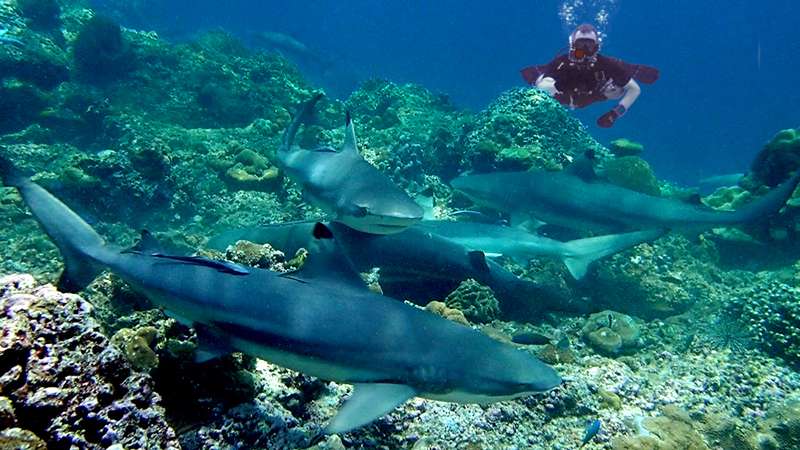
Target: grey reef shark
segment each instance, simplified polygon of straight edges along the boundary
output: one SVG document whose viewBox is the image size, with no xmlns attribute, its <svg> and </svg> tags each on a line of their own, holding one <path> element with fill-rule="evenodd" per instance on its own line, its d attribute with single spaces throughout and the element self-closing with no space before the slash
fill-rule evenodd
<svg viewBox="0 0 800 450">
<path fill-rule="evenodd" d="M 411 305 L 371 292 L 338 248 L 332 231 L 320 223 L 314 226 L 313 252 L 301 270 L 290 273 L 279 273 L 196 256 L 165 254 L 153 237 L 145 232 L 140 243 L 128 250 L 107 243 L 88 224 L 52 194 L 17 171 L 11 163 L 0 156 L 0 176 L 7 185 L 16 187 L 37 221 L 61 251 L 65 268 L 58 285 L 62 290 L 74 292 L 83 289 L 101 270 L 109 269 L 181 322 L 194 326 L 202 349 L 198 354 L 201 360 L 236 350 L 322 379 L 354 385 L 353 393 L 326 427 L 327 433 L 340 433 L 365 425 L 413 397 L 465 403 L 493 402 L 549 391 L 563 382 L 555 370 L 526 352 Z"/>
<path fill-rule="evenodd" d="M 349 112 L 346 118 L 344 143 L 339 150 L 326 146 L 310 150 L 293 147 L 294 138 L 301 124 L 311 116 L 315 105 L 323 95 L 318 93 L 304 105 L 284 134 L 282 143 L 277 153 L 278 164 L 301 188 L 305 197 L 313 204 L 333 215 L 333 220 L 339 221 L 358 231 L 376 234 L 389 234 L 401 231 L 423 218 L 423 209 L 385 175 L 365 160 L 358 151 L 354 128 Z"/>
<path fill-rule="evenodd" d="M 563 260 L 576 278 L 582 278 L 591 262 L 640 243 L 656 239 L 664 233 L 659 230 L 652 230 L 574 240 L 566 243 L 534 235 L 521 230 L 495 225 L 432 220 L 425 220 L 398 233 L 387 235 L 373 235 L 356 231 L 335 222 L 327 225 L 333 230 L 340 248 L 359 272 L 367 272 L 374 268 L 380 269 L 380 284 L 385 294 L 423 304 L 433 299 L 444 298 L 463 281 L 471 278 L 492 289 L 499 302 L 504 316 L 522 320 L 535 320 L 541 317 L 542 310 L 583 311 L 589 306 L 566 297 L 558 288 L 521 279 L 491 259 L 487 259 L 483 249 L 491 250 L 493 256 L 507 256 L 526 261 L 535 256 L 554 256 Z M 230 230 L 213 237 L 207 244 L 211 248 L 221 250 L 240 240 L 270 244 L 290 255 L 309 244 L 314 222 L 293 222 Z"/>
<path fill-rule="evenodd" d="M 451 186 L 465 195 L 477 204 L 507 213 L 511 216 L 512 224 L 518 224 L 533 220 L 573 229 L 600 233 L 642 229 L 667 229 L 681 231 L 700 231 L 716 227 L 752 223 L 778 212 L 791 196 L 800 181 L 800 172 L 766 194 L 736 211 L 717 211 L 707 207 L 678 200 L 648 195 L 602 181 L 596 177 L 593 171 L 582 164 L 575 164 L 573 168 L 560 172 L 538 171 L 516 172 L 501 172 L 461 176 L 451 181 Z"/>
</svg>

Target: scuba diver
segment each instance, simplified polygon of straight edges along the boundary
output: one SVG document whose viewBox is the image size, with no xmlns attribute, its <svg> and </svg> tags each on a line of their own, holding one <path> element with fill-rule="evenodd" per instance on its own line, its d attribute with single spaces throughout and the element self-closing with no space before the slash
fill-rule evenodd
<svg viewBox="0 0 800 450">
<path fill-rule="evenodd" d="M 619 99 L 619 103 L 611 110 L 601 116 L 597 121 L 598 126 L 605 128 L 612 127 L 616 120 L 626 113 L 639 96 L 641 89 L 637 81 L 647 84 L 653 84 L 659 77 L 658 69 L 644 65 L 632 64 L 600 54 L 601 40 L 598 32 L 593 25 L 581 24 L 569 36 L 569 53 L 556 56 L 549 64 L 526 67 L 521 72 L 525 81 L 547 92 L 562 104 L 571 108 L 583 108 L 593 103 L 610 99 Z"/>
</svg>

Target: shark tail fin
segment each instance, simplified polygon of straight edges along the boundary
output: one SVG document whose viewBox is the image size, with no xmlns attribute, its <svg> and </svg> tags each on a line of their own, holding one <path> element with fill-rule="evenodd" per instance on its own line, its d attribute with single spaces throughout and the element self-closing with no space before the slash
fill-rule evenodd
<svg viewBox="0 0 800 450">
<path fill-rule="evenodd" d="M 765 195 L 734 212 L 732 218 L 734 223 L 744 223 L 755 222 L 778 212 L 791 197 L 800 182 L 800 171 L 798 171 L 786 181 L 771 190 Z"/>
<path fill-rule="evenodd" d="M 58 282 L 58 288 L 63 292 L 77 292 L 89 284 L 101 270 L 94 259 L 105 247 L 104 241 L 91 227 L 61 201 L 24 175 L 4 156 L 0 154 L 0 176 L 7 185 L 17 187 L 25 202 L 41 226 L 54 242 L 64 258 L 64 270 Z"/>
<path fill-rule="evenodd" d="M 303 104 L 300 108 L 294 119 L 288 128 L 284 132 L 282 141 L 281 150 L 284 151 L 290 151 L 295 137 L 300 126 L 308 120 L 312 116 L 316 103 L 325 95 L 322 93 L 317 93 L 310 99 Z"/>
<path fill-rule="evenodd" d="M 605 235 L 569 241 L 564 243 L 566 256 L 562 259 L 572 276 L 579 280 L 585 276 L 590 265 L 595 261 L 644 242 L 652 241 L 663 235 L 666 230 L 654 229 L 620 234 Z"/>
</svg>

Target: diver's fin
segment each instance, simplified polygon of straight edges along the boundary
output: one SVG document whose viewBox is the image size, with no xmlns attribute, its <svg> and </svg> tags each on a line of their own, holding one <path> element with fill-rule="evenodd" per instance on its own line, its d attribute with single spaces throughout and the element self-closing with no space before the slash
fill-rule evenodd
<svg viewBox="0 0 800 450">
<path fill-rule="evenodd" d="M 228 343 L 228 341 L 224 334 L 218 331 L 213 327 L 196 324 L 194 327 L 197 336 L 198 344 L 195 354 L 194 360 L 198 363 L 203 363 L 229 354 L 235 351 Z"/>
<path fill-rule="evenodd" d="M 367 424 L 384 415 L 416 395 L 416 391 L 408 385 L 383 383 L 372 383 L 368 384 L 356 384 L 350 397 L 325 429 L 327 434 L 343 433 Z"/>
<path fill-rule="evenodd" d="M 573 277 L 578 280 L 584 277 L 588 270 L 589 265 L 595 261 L 641 243 L 654 240 L 665 234 L 666 230 L 657 229 L 618 234 L 606 235 L 569 241 L 564 243 L 567 255 L 562 260 Z"/>
<path fill-rule="evenodd" d="M 487 272 L 490 270 L 484 252 L 476 250 L 468 251 L 468 255 L 470 262 L 471 266 L 476 269 L 483 272 Z"/>
<path fill-rule="evenodd" d="M 342 149 L 342 152 L 351 152 L 358 153 L 357 142 L 351 115 L 348 109 L 346 113 L 345 138 Z"/>
<path fill-rule="evenodd" d="M 326 278 L 333 278 L 366 288 L 366 284 L 353 266 L 351 262 L 339 247 L 330 228 L 319 222 L 313 226 L 313 239 L 309 246 L 309 254 L 303 266 L 297 272 L 292 272 L 291 276 L 301 279 Z"/>
</svg>

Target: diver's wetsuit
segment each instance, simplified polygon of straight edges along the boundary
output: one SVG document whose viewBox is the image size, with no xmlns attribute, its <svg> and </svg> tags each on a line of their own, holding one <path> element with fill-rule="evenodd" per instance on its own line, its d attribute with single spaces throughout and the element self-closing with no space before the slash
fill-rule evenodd
<svg viewBox="0 0 800 450">
<path fill-rule="evenodd" d="M 619 59 L 598 54 L 594 62 L 573 62 L 568 55 L 564 54 L 557 57 L 548 64 L 526 67 L 521 72 L 525 81 L 532 85 L 536 85 L 537 81 L 543 77 L 549 77 L 555 80 L 555 86 L 558 92 L 554 96 L 560 103 L 575 108 L 581 108 L 598 101 L 604 101 L 611 98 L 618 98 L 624 94 L 623 88 L 633 79 L 649 85 L 658 79 L 658 70 L 648 66 L 627 63 Z"/>
</svg>

